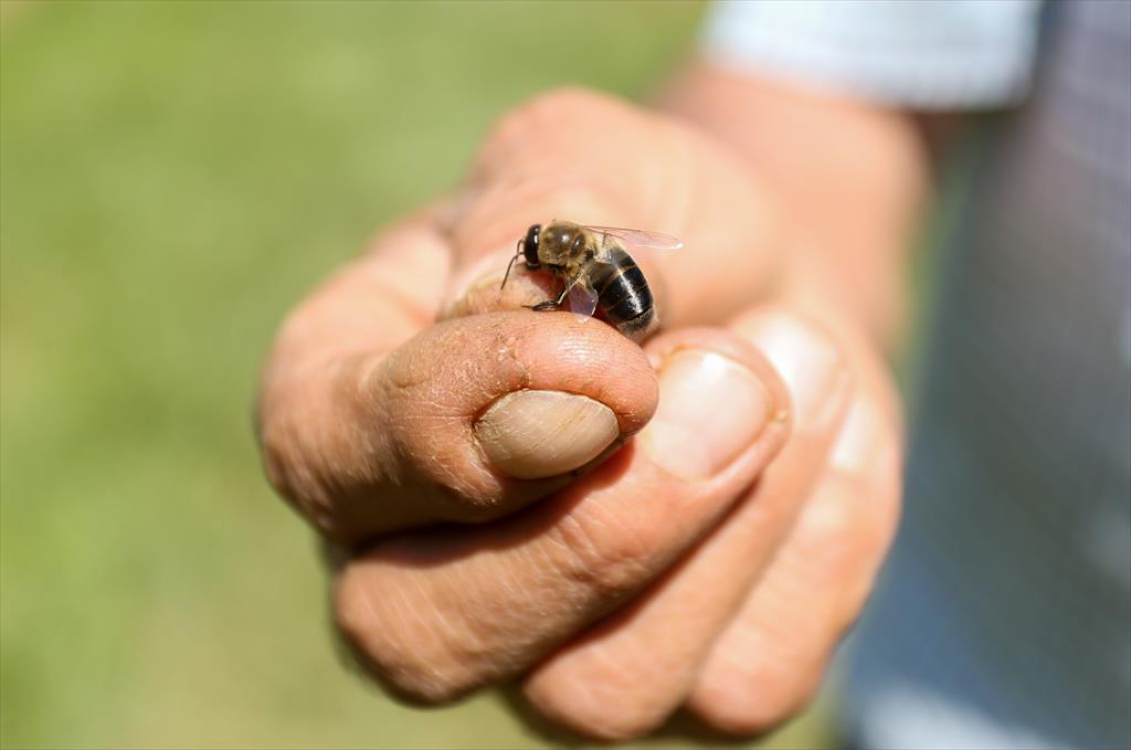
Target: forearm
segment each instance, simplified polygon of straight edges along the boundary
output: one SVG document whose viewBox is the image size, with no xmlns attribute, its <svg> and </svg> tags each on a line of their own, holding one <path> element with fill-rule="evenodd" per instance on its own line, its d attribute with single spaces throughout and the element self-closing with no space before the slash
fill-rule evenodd
<svg viewBox="0 0 1131 750">
<path fill-rule="evenodd" d="M 744 157 L 791 227 L 790 263 L 781 293 L 816 306 L 832 305 L 857 317 L 886 347 L 897 346 L 904 328 L 907 257 L 922 209 L 929 196 L 929 158 L 914 119 L 906 113 L 774 79 L 727 72 L 701 62 L 689 67 L 671 84 L 662 101 L 663 108 L 702 127 Z"/>
</svg>

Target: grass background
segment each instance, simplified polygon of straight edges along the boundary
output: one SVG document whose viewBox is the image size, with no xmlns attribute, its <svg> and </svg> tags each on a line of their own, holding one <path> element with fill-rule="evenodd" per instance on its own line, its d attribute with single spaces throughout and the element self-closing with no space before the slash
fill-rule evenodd
<svg viewBox="0 0 1131 750">
<path fill-rule="evenodd" d="M 648 3 L 18 3 L 5 0 L 0 18 L 0 605 L 0 744 L 4 747 L 527 747 L 545 744 L 490 694 L 441 712 L 399 707 L 341 667 L 328 636 L 324 582 L 310 534 L 270 493 L 261 477 L 250 429 L 250 409 L 258 365 L 279 317 L 314 281 L 357 251 L 377 226 L 455 183 L 487 125 L 505 108 L 553 84 L 580 83 L 639 98 L 689 51 L 704 6 L 678 2 Z M 812 746 L 821 736 L 804 722 L 771 741 L 778 747 Z"/>
</svg>

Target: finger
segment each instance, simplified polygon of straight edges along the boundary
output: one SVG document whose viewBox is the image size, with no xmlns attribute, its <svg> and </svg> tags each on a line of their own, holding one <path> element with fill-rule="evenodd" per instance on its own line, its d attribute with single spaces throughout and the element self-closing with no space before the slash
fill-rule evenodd
<svg viewBox="0 0 1131 750">
<path fill-rule="evenodd" d="M 898 432 L 875 390 L 863 389 L 856 399 L 832 453 L 831 466 L 760 583 L 754 588 L 735 618 L 714 644 L 688 701 L 692 711 L 711 726 L 731 734 L 752 735 L 770 731 L 803 709 L 815 693 L 837 644 L 860 613 L 896 528 L 900 484 Z"/>
<path fill-rule="evenodd" d="M 488 526 L 423 532 L 377 544 L 367 554 L 347 564 L 336 584 L 338 625 L 376 676 L 402 695 L 431 703 L 451 699 L 485 684 L 513 677 L 587 624 L 608 613 L 652 581 L 720 519 L 735 496 L 754 479 L 781 444 L 788 429 L 788 399 L 777 376 L 763 358 L 743 342 L 720 331 L 690 330 L 656 343 L 650 350 L 660 360 L 660 408 L 647 427 L 609 462 L 549 500 Z"/>
<path fill-rule="evenodd" d="M 283 323 L 264 371 L 264 386 L 259 405 L 260 411 L 269 413 L 291 400 L 310 378 L 328 364 L 361 353 L 387 352 L 413 336 L 432 322 L 443 298 L 444 285 L 451 272 L 451 246 L 426 217 L 416 216 L 384 231 L 365 254 L 328 279 L 294 310 Z"/>
<path fill-rule="evenodd" d="M 787 444 L 759 482 L 735 506 L 719 526 L 645 594 L 537 667 L 525 684 L 525 694 L 535 707 L 558 723 L 606 740 L 625 739 L 645 734 L 662 723 L 684 701 L 713 642 L 733 616 L 757 575 L 762 571 L 793 522 L 827 458 L 827 452 L 841 422 L 850 393 L 850 376 L 836 345 L 820 329 L 783 311 L 767 310 L 745 316 L 733 328 L 766 355 L 784 379 L 794 404 L 794 424 Z"/>
<path fill-rule="evenodd" d="M 510 312 L 451 321 L 426 329 L 386 356 L 358 356 L 338 365 L 289 403 L 276 408 L 266 447 L 270 461 L 283 475 L 279 485 L 323 532 L 336 540 L 355 542 L 393 529 L 445 520 L 480 521 L 503 514 L 561 488 L 573 478 L 569 474 L 590 465 L 643 426 L 656 407 L 656 376 L 641 351 L 607 326 L 584 325 L 570 315 L 533 315 Z"/>
<path fill-rule="evenodd" d="M 546 299 L 537 284 L 544 274 L 514 274 L 515 291 L 499 299 L 498 286 L 517 241 L 531 224 L 560 219 L 582 223 L 632 227 L 672 234 L 685 240 L 684 250 L 653 255 L 645 250 L 631 250 L 658 296 L 660 315 L 672 325 L 723 321 L 775 282 L 782 239 L 778 223 L 756 180 L 720 146 L 685 126 L 613 98 L 571 88 L 541 96 L 505 117 L 481 148 L 471 180 L 444 224 L 458 260 L 450 296 L 456 303 L 446 314 L 455 315 Z"/>
</svg>

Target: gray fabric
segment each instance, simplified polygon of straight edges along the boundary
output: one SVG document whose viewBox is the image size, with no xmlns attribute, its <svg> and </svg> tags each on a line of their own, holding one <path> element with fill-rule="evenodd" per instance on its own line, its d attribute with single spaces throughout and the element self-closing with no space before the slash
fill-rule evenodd
<svg viewBox="0 0 1131 750">
<path fill-rule="evenodd" d="M 861 626 L 846 673 L 847 718 L 864 747 L 1131 747 L 1131 2 L 1071 2 L 1050 6 L 1033 95 L 1028 105 L 996 123 L 964 202 L 962 229 L 947 243 L 948 267 L 909 461 L 906 515 L 880 592 Z"/>
</svg>

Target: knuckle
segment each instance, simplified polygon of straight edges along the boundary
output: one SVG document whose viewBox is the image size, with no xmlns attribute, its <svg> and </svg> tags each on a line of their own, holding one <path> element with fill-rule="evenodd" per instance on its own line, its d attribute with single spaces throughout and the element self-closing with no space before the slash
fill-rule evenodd
<svg viewBox="0 0 1131 750">
<path fill-rule="evenodd" d="M 276 419 L 262 424 L 260 431 L 260 445 L 264 473 L 269 484 L 281 497 L 292 505 L 323 533 L 333 536 L 336 530 L 332 496 L 311 466 L 306 451 L 290 426 L 285 420 Z"/>
<path fill-rule="evenodd" d="M 534 96 L 511 110 L 504 118 L 504 126 L 525 128 L 530 127 L 559 127 L 563 118 L 570 119 L 583 116 L 595 108 L 609 107 L 615 100 L 608 96 L 580 86 L 563 86 Z"/>
<path fill-rule="evenodd" d="M 671 709 L 648 690 L 648 683 L 629 684 L 629 679 L 624 673 L 611 668 L 605 673 L 579 675 L 560 673 L 536 676 L 526 687 L 526 697 L 538 711 L 552 721 L 571 730 L 604 742 L 622 742 L 645 736 L 662 724 Z"/>
<path fill-rule="evenodd" d="M 346 566 L 337 581 L 334 604 L 335 624 L 359 667 L 395 697 L 412 704 L 426 706 L 442 705 L 459 699 L 480 686 L 461 665 L 447 635 L 435 616 L 424 614 L 435 610 L 413 605 L 398 591 L 388 586 L 380 594 L 367 574 L 356 566 Z"/>
<path fill-rule="evenodd" d="M 688 709 L 708 726 L 727 734 L 742 737 L 757 737 L 773 731 L 803 711 L 812 700 L 820 683 L 821 670 L 819 666 L 799 664 L 794 661 L 781 664 L 779 668 L 763 662 L 749 670 L 732 664 L 724 666 L 713 664 L 703 676 L 688 702 Z"/>
<path fill-rule="evenodd" d="M 690 710 L 700 721 L 719 732 L 736 737 L 749 738 L 764 736 L 774 731 L 804 711 L 812 697 L 812 692 L 788 706 L 775 707 L 768 703 L 754 699 L 749 703 L 740 703 L 735 696 L 730 696 L 711 702 L 694 701 L 689 706 Z"/>
<path fill-rule="evenodd" d="M 358 367 L 356 361 L 333 361 L 322 368 L 313 368 L 302 375 L 282 379 L 290 382 L 265 387 L 255 416 L 264 472 L 270 485 L 322 533 L 332 538 L 344 539 L 349 536 L 344 517 L 349 493 L 368 484 L 369 456 L 362 448 L 343 439 L 351 433 L 365 401 L 358 397 Z"/>
<path fill-rule="evenodd" d="M 578 132 L 591 130 L 587 125 L 595 120 L 606 122 L 623 122 L 626 114 L 631 111 L 630 105 L 611 96 L 581 87 L 572 86 L 554 89 L 525 101 L 504 114 L 485 139 L 483 154 L 513 153 L 513 146 L 533 142 L 541 144 L 548 140 L 555 142 L 561 148 L 576 140 Z"/>
<path fill-rule="evenodd" d="M 565 573 L 602 592 L 609 598 L 617 598 L 631 591 L 647 576 L 650 569 L 647 561 L 653 553 L 652 535 L 643 525 L 631 523 L 594 503 L 585 513 L 565 516 L 554 531 L 562 548 L 566 550 Z"/>
<path fill-rule="evenodd" d="M 261 424 L 259 431 L 259 443 L 265 476 L 272 488 L 280 495 L 288 499 L 293 499 L 294 491 L 293 476 L 289 469 L 290 463 L 291 442 L 275 422 Z"/>
<path fill-rule="evenodd" d="M 831 644 L 828 649 L 831 654 L 839 643 L 843 640 L 854 627 L 860 618 L 874 586 L 874 572 L 854 580 L 847 581 L 838 600 L 831 605 L 829 628 Z"/>
</svg>

